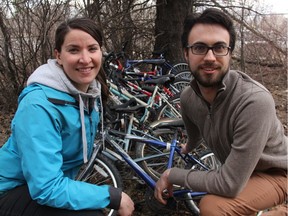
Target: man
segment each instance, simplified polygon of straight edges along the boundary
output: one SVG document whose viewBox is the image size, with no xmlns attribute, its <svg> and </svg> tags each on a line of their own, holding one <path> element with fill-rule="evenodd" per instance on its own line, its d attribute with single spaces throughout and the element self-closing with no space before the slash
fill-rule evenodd
<svg viewBox="0 0 288 216">
<path fill-rule="evenodd" d="M 240 71 L 230 70 L 230 64 L 231 56 L 235 46 L 235 31 L 232 21 L 223 13 L 216 9 L 207 9 L 198 17 L 188 17 L 185 21 L 182 42 L 185 56 L 194 79 L 181 95 L 181 103 L 182 115 L 188 134 L 187 144 L 183 146 L 182 152 L 187 153 L 203 141 L 209 146 L 222 165 L 218 170 L 208 171 L 197 171 L 174 168 L 165 171 L 156 185 L 155 194 L 156 199 L 166 205 L 164 190 L 168 190 L 168 195 L 172 196 L 172 185 L 177 184 L 198 191 L 207 191 L 207 195 L 202 198 L 199 206 L 201 215 L 252 215 L 261 210 L 283 203 L 287 195 L 287 141 L 282 124 L 277 118 L 273 98 L 266 88 Z"/>
</svg>

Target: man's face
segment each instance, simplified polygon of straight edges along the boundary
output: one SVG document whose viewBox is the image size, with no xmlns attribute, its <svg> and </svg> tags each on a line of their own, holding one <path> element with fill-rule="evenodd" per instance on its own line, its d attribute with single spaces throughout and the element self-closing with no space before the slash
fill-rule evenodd
<svg viewBox="0 0 288 216">
<path fill-rule="evenodd" d="M 187 48 L 185 51 L 185 57 L 189 65 L 191 71 L 194 77 L 202 87 L 214 87 L 218 86 L 221 82 L 224 76 L 228 72 L 231 56 L 230 50 L 226 56 L 215 56 L 211 49 L 205 54 L 201 55 L 197 55 L 192 53 L 191 48 Z M 192 29 L 189 34 L 188 39 L 188 45 L 205 45 L 211 47 L 218 45 L 229 46 L 230 38 L 228 31 L 220 25 L 210 24 L 196 24 Z"/>
</svg>

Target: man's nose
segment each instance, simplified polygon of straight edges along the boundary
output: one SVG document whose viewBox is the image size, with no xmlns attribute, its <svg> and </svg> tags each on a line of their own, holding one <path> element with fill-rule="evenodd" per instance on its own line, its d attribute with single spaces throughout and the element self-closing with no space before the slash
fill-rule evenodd
<svg viewBox="0 0 288 216">
<path fill-rule="evenodd" d="M 205 60 L 214 61 L 216 60 L 216 58 L 212 50 L 213 49 L 209 49 L 204 58 Z"/>
</svg>

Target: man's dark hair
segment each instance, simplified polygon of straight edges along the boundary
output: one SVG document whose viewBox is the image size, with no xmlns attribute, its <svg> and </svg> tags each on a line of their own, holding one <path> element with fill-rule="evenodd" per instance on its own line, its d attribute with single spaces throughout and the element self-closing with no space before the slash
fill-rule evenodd
<svg viewBox="0 0 288 216">
<path fill-rule="evenodd" d="M 223 27 L 229 32 L 230 38 L 230 42 L 229 46 L 231 47 L 231 52 L 234 50 L 236 37 L 235 29 L 233 23 L 233 22 L 225 13 L 218 9 L 212 8 L 210 8 L 205 10 L 202 14 L 191 15 L 187 16 L 184 22 L 183 31 L 183 33 L 181 39 L 182 43 L 182 47 L 185 48 L 188 44 L 188 37 L 191 30 L 195 24 L 217 24 Z"/>
</svg>

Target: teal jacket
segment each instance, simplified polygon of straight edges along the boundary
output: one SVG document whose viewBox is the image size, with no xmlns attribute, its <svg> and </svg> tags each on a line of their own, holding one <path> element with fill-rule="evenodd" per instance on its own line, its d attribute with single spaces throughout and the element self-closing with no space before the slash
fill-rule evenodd
<svg viewBox="0 0 288 216">
<path fill-rule="evenodd" d="M 71 95 L 71 91 L 65 92 L 46 86 L 51 82 L 46 78 L 46 85 L 40 84 L 31 80 L 28 86 L 24 89 L 19 97 L 19 105 L 11 125 L 12 133 L 10 137 L 0 150 L 0 192 L 4 193 L 18 186 L 27 184 L 32 198 L 42 205 L 47 205 L 52 207 L 69 209 L 73 210 L 90 209 L 100 209 L 108 206 L 115 209 L 119 208 L 121 196 L 121 191 L 108 185 L 100 186 L 74 180 L 83 162 L 83 155 L 91 156 L 95 136 L 99 119 L 99 112 L 96 105 L 96 98 L 81 95 L 81 99 L 84 105 L 84 120 L 81 124 L 81 118 L 79 106 L 80 102 L 75 95 Z M 49 69 L 44 71 L 47 75 L 52 68 L 54 78 L 55 74 L 54 62 L 49 62 L 45 67 Z M 85 127 L 87 152 L 83 153 L 83 133 L 81 128 Z M 32 80 L 36 80 L 39 76 L 43 77 L 43 72 L 39 72 L 35 71 Z M 56 103 L 50 101 L 51 98 L 57 99 Z M 57 101 L 65 101 L 65 104 L 57 103 Z M 109 200 L 118 200 L 112 204 Z M 61 79 L 66 79 L 63 75 Z"/>
</svg>

